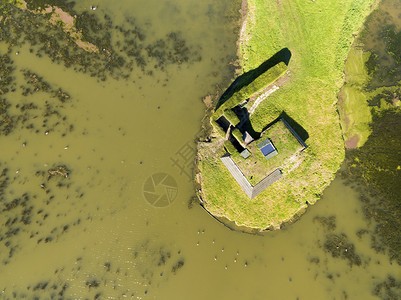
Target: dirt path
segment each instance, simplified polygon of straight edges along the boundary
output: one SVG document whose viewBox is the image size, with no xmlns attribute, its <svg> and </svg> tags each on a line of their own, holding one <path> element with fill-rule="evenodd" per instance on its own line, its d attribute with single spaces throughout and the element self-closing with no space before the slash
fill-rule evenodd
<svg viewBox="0 0 401 300">
<path fill-rule="evenodd" d="M 275 85 L 272 85 L 274 86 L 270 89 L 266 91 L 260 95 L 258 97 L 255 101 L 252 106 L 248 111 L 249 111 L 249 114 L 252 114 L 256 109 L 259 104 L 266 98 L 274 92 L 279 89 L 279 87 Z"/>
</svg>

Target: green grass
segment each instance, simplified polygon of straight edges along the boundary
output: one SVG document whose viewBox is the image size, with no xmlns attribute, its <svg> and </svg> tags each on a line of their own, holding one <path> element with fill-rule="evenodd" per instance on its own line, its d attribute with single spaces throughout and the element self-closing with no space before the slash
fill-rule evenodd
<svg viewBox="0 0 401 300">
<path fill-rule="evenodd" d="M 223 216 L 235 222 L 239 225 L 262 229 L 269 228 L 279 228 L 283 222 L 290 221 L 309 204 L 314 204 L 331 181 L 344 158 L 344 145 L 337 108 L 337 95 L 343 83 L 343 67 L 353 39 L 353 34 L 357 33 L 376 0 L 344 0 L 306 1 L 302 0 L 282 1 L 248 0 L 249 12 L 247 22 L 246 36 L 240 45 L 241 61 L 244 72 L 257 68 L 260 64 L 283 48 L 288 48 L 292 55 L 288 68 L 290 75 L 285 85 L 262 102 L 251 116 L 250 121 L 255 130 L 261 132 L 265 126 L 277 118 L 283 111 L 304 129 L 309 137 L 306 141 L 308 148 L 282 166 L 283 178 L 278 181 L 252 200 L 247 197 L 220 161 L 215 157 L 200 154 L 201 159 L 199 163 L 202 183 L 202 194 L 206 209 L 218 216 Z M 218 138 L 205 147 L 209 147 L 209 153 L 217 147 Z"/>
<path fill-rule="evenodd" d="M 247 147 L 252 154 L 252 156 L 244 160 L 241 156 L 233 158 L 243 173 L 251 183 L 253 185 L 255 185 L 277 168 L 281 166 L 293 155 L 300 151 L 303 147 L 287 128 L 282 121 L 278 121 L 263 133 L 260 139 L 254 141 Z M 270 138 L 279 154 L 267 160 L 257 146 L 261 142 L 267 138 Z"/>
<path fill-rule="evenodd" d="M 22 8 L 23 10 L 24 6 L 24 5 L 22 1 L 20 0 L 6 0 L 2 1 L 2 4 L 0 4 L 0 8 L 4 8 L 7 4 L 10 4 L 16 7 L 21 9 Z M 7 14 L 6 11 L 3 11 L 3 15 L 6 14 Z"/>
<path fill-rule="evenodd" d="M 344 140 L 346 141 L 353 137 L 357 136 L 359 140 L 356 147 L 362 146 L 366 142 L 371 130 L 369 125 L 372 121 L 371 108 L 367 105 L 368 93 L 364 92 L 365 86 L 369 79 L 365 64 L 369 57 L 369 53 L 365 53 L 361 50 L 353 47 L 350 52 L 345 67 L 346 81 L 339 93 L 339 103 L 338 107 L 341 118 L 341 125 L 343 130 Z"/>
</svg>

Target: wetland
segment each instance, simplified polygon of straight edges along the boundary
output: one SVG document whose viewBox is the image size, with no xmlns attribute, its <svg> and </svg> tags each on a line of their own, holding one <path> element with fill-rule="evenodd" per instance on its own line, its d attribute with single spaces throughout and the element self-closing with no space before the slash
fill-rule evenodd
<svg viewBox="0 0 401 300">
<path fill-rule="evenodd" d="M 365 142 L 357 148 L 346 150 L 344 160 L 334 179 L 322 193 L 321 199 L 295 223 L 284 225 L 280 231 L 250 234 L 228 229 L 210 216 L 194 199 L 192 175 L 197 139 L 205 110 L 205 95 L 219 95 L 228 87 L 239 69 L 236 47 L 241 1 L 104 1 L 97 3 L 84 0 L 74 3 L 53 0 L 51 13 L 47 1 L 26 1 L 26 8 L 18 1 L 1 1 L 0 80 L 0 299 L 377 299 L 399 299 L 401 295 L 401 258 L 399 223 L 401 137 L 398 101 L 399 73 L 389 76 L 387 71 L 398 67 L 395 48 L 401 28 L 398 17 L 401 7 L 396 1 L 383 1 L 367 20 L 354 47 L 377 58 L 361 65 L 360 73 L 371 72 L 354 83 L 345 69 L 346 84 L 350 83 L 365 95 L 358 98 L 377 105 L 367 105 L 372 121 L 357 129 L 367 129 Z M 53 25 L 51 14 L 75 17 L 75 30 L 59 22 Z M 386 76 L 386 85 L 378 85 L 378 76 Z M 166 202 L 153 202 L 164 194 Z M 98 52 L 81 45 L 95 45 Z M 377 100 L 372 100 L 377 94 L 383 95 Z"/>
</svg>

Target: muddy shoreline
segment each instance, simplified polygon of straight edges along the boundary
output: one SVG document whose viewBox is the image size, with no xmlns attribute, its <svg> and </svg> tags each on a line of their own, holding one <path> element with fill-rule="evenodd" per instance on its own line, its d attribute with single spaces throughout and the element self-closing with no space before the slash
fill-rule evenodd
<svg viewBox="0 0 401 300">
<path fill-rule="evenodd" d="M 257 234 L 261 232 L 258 229 L 235 225 L 235 222 L 223 217 L 217 217 L 207 210 L 202 199 L 202 187 L 201 176 L 199 168 L 197 167 L 198 163 L 199 148 L 201 143 L 209 142 L 213 137 L 211 134 L 213 129 L 210 123 L 210 118 L 220 98 L 227 88 L 217 85 L 213 94 L 208 95 L 203 98 L 203 102 L 205 106 L 205 111 L 201 123 L 201 129 L 196 138 L 197 148 L 197 152 L 194 163 L 193 172 L 193 177 L 194 189 L 198 203 L 208 214 L 218 222 L 231 230 L 252 234 Z M 240 64 L 241 60 L 240 45 L 242 41 L 242 37 L 243 31 L 246 26 L 248 13 L 248 5 L 247 0 L 242 0 L 240 11 L 239 9 L 240 17 L 236 30 L 238 31 L 238 38 L 236 42 L 237 52 L 237 58 L 233 65 L 235 68 L 231 80 L 227 85 L 227 87 L 234 82 L 235 78 L 242 72 L 242 68 Z"/>
</svg>

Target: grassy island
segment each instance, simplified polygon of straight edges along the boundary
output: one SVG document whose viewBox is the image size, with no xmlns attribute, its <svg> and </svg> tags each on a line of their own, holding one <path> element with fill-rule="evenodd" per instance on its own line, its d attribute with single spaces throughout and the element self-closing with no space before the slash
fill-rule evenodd
<svg viewBox="0 0 401 300">
<path fill-rule="evenodd" d="M 343 83 L 343 72 L 344 64 L 354 38 L 365 18 L 377 4 L 377 0 L 280 1 L 248 0 L 247 13 L 242 27 L 238 46 L 243 74 L 236 79 L 219 100 L 210 116 L 211 129 L 210 138 L 198 144 L 197 171 L 198 195 L 206 209 L 215 216 L 228 219 L 238 225 L 261 230 L 280 228 L 283 223 L 291 221 L 304 212 L 308 204 L 314 204 L 331 181 L 344 158 L 344 144 L 337 107 L 337 95 Z M 248 183 L 254 188 L 270 171 L 279 170 L 280 176 L 271 184 L 252 199 L 246 194 L 223 161 L 230 158 L 242 173 Z M 278 154 L 266 159 L 258 146 L 266 137 Z M 283 128 L 284 122 L 289 124 L 289 128 Z"/>
</svg>

